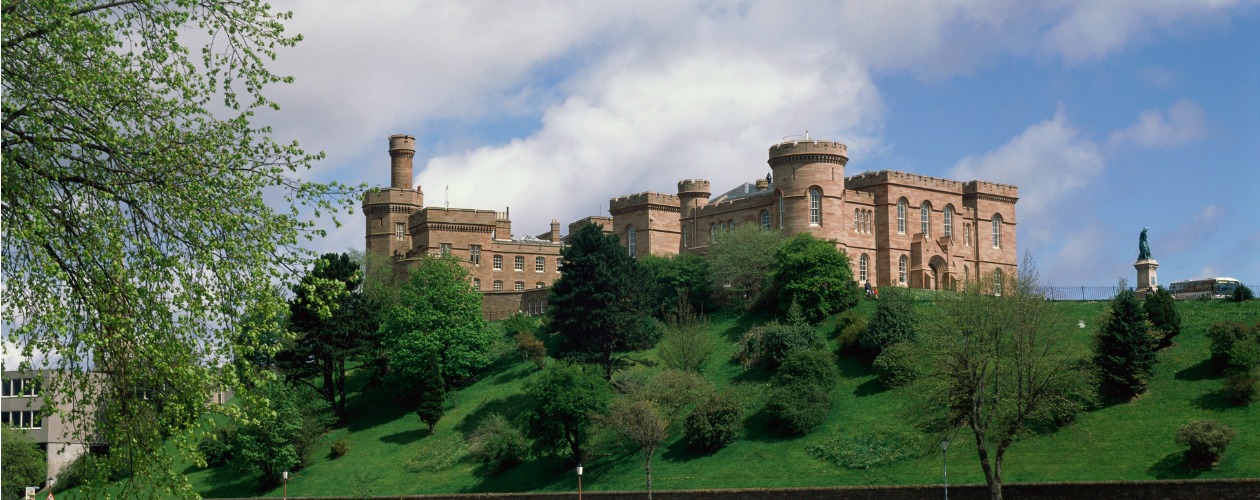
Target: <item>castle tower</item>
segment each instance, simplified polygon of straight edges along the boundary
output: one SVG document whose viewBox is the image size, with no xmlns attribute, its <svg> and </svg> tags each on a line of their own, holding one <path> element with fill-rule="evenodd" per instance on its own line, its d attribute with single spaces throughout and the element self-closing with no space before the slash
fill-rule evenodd
<svg viewBox="0 0 1260 500">
<path fill-rule="evenodd" d="M 687 179 L 678 182 L 678 197 L 680 201 L 681 217 L 686 218 L 694 217 L 696 209 L 707 205 L 711 194 L 710 189 L 710 181 L 702 179 Z"/>
<path fill-rule="evenodd" d="M 842 225 L 840 208 L 844 190 L 844 168 L 848 161 L 846 145 L 833 141 L 810 139 L 807 135 L 805 139 L 787 140 L 770 147 L 768 162 L 773 174 L 770 188 L 775 191 L 775 204 L 772 208 L 772 226 L 786 230 L 791 234 L 808 231 L 811 225 Z M 817 189 L 821 198 L 818 214 L 811 213 L 810 189 Z"/>
<path fill-rule="evenodd" d="M 389 139 L 389 152 L 391 159 L 391 187 L 369 191 L 365 195 L 362 206 L 366 221 L 366 253 L 382 256 L 404 255 L 413 247 L 408 221 L 411 214 L 421 209 L 423 205 L 423 194 L 418 187 L 412 188 L 413 170 L 413 159 L 415 152 L 415 137 L 408 135 L 391 135 Z"/>
</svg>

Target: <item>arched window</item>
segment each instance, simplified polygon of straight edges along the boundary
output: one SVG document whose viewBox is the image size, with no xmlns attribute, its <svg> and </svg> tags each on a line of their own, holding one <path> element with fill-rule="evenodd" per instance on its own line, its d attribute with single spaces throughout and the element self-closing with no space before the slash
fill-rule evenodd
<svg viewBox="0 0 1260 500">
<path fill-rule="evenodd" d="M 811 188 L 808 193 L 809 199 L 809 203 L 810 225 L 821 225 L 821 191 L 816 188 Z"/>
<path fill-rule="evenodd" d="M 635 228 L 631 225 L 632 226 L 627 226 L 626 233 L 628 253 L 631 258 L 636 257 L 636 237 Z"/>
<path fill-rule="evenodd" d="M 762 229 L 767 230 L 771 229 L 771 221 L 770 214 L 768 210 L 762 210 L 760 213 L 760 220 Z"/>
<path fill-rule="evenodd" d="M 1001 248 L 1001 231 L 1002 219 L 999 214 L 994 214 L 992 221 L 992 248 Z"/>
<path fill-rule="evenodd" d="M 778 227 L 781 229 L 785 227 L 784 222 L 784 213 L 785 209 L 784 206 L 784 202 L 781 192 L 778 195 Z"/>
<path fill-rule="evenodd" d="M 965 286 L 968 281 L 969 281 L 969 268 L 966 264 L 963 267 L 963 282 Z"/>
<path fill-rule="evenodd" d="M 967 223 L 965 226 L 964 242 L 965 246 L 970 246 L 972 238 L 972 229 L 971 224 Z"/>
<path fill-rule="evenodd" d="M 897 228 L 898 234 L 906 234 L 906 216 L 907 204 L 905 199 L 898 200 L 897 209 Z"/>
<path fill-rule="evenodd" d="M 943 228 L 944 236 L 948 237 L 952 237 L 952 229 L 953 209 L 952 205 L 948 205 L 945 207 L 943 219 L 944 223 Z"/>
<path fill-rule="evenodd" d="M 868 281 L 868 269 L 869 259 L 867 254 L 861 254 L 859 261 L 859 281 L 864 283 Z"/>
<path fill-rule="evenodd" d="M 1003 284 L 1003 273 L 1000 267 L 994 270 L 994 290 L 995 294 L 1000 295 L 1002 294 Z"/>
<path fill-rule="evenodd" d="M 906 278 L 908 266 L 908 260 L 907 256 L 903 255 L 899 257 L 898 276 L 898 282 L 902 284 L 906 284 Z"/>
<path fill-rule="evenodd" d="M 869 210 L 864 210 L 865 228 L 865 232 L 869 234 L 873 232 L 873 211 Z"/>
<path fill-rule="evenodd" d="M 716 239 L 717 235 L 717 224 L 713 223 L 710 224 L 710 229 L 711 235 L 710 242 L 711 242 Z"/>
<path fill-rule="evenodd" d="M 685 248 L 690 248 L 690 227 L 689 223 L 684 222 L 681 228 L 682 242 L 682 246 L 685 250 Z"/>
<path fill-rule="evenodd" d="M 861 218 L 861 211 L 858 209 L 854 209 L 854 221 L 853 225 L 856 232 L 861 232 L 863 228 L 861 224 L 862 223 Z"/>
<path fill-rule="evenodd" d="M 921 233 L 926 237 L 931 237 L 930 228 L 931 205 L 928 201 L 924 201 L 921 205 L 920 209 L 921 215 Z"/>
</svg>

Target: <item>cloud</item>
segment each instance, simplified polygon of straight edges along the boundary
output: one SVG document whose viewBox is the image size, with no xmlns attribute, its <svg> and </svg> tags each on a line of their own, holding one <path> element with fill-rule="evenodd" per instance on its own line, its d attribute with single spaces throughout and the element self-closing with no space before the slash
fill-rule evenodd
<svg viewBox="0 0 1260 500">
<path fill-rule="evenodd" d="M 1069 64 L 1096 61 L 1117 53 L 1133 45 L 1160 37 L 1184 32 L 1185 27 L 1224 21 L 1238 5 L 1246 5 L 1240 0 L 1125 0 L 1099 1 L 1086 0 L 1061 4 L 1067 7 L 1061 17 L 1044 32 L 1041 42 L 1045 50 L 1058 55 Z"/>
<path fill-rule="evenodd" d="M 1149 148 L 1166 148 L 1184 145 L 1203 136 L 1205 132 L 1206 115 L 1203 109 L 1193 101 L 1181 100 L 1171 104 L 1166 111 L 1156 110 L 1147 111 L 1140 114 L 1136 123 L 1125 129 L 1113 132 L 1107 141 L 1109 146 L 1133 144 Z"/>
<path fill-rule="evenodd" d="M 1192 250 L 1201 245 L 1215 234 L 1225 219 L 1226 211 L 1221 205 L 1211 204 L 1200 209 L 1187 221 L 1179 225 L 1170 232 L 1171 236 L 1167 238 L 1158 238 L 1159 246 L 1165 249 L 1156 247 L 1155 251 L 1173 256 L 1179 255 Z"/>
</svg>

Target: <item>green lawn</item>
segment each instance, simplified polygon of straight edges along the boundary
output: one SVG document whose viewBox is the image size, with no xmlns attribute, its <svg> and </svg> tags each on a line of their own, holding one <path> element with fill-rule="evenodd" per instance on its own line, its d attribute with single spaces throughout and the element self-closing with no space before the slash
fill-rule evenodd
<svg viewBox="0 0 1260 500">
<path fill-rule="evenodd" d="M 1052 434 L 1028 436 L 1010 448 L 1004 470 L 1005 482 L 1244 477 L 1260 477 L 1260 416 L 1255 408 L 1230 407 L 1220 395 L 1221 377 L 1208 367 L 1207 327 L 1216 321 L 1231 320 L 1253 324 L 1260 320 L 1260 300 L 1245 304 L 1195 301 L 1179 303 L 1185 324 L 1173 347 L 1160 352 L 1157 374 L 1144 395 L 1128 403 L 1109 406 L 1083 415 L 1077 422 Z M 884 391 L 864 362 L 841 356 L 841 379 L 832 393 L 836 403 L 826 422 L 807 437 L 779 439 L 767 430 L 761 409 L 769 375 L 759 370 L 746 370 L 728 360 L 743 332 L 767 317 L 713 315 L 710 330 L 721 342 L 705 374 L 720 388 L 734 390 L 744 400 L 747 417 L 744 436 L 713 455 L 695 455 L 682 446 L 679 431 L 661 448 L 653 465 L 656 489 L 768 487 L 936 483 L 941 479 L 941 455 L 935 443 L 939 437 L 919 434 L 909 423 L 915 414 L 931 410 L 919 407 L 912 387 Z M 500 491 L 559 491 L 576 489 L 575 476 L 562 459 L 534 459 L 498 475 L 490 475 L 467 455 L 465 436 L 491 411 L 513 417 L 528 408 L 521 385 L 537 372 L 532 364 L 509 359 L 497 365 L 478 382 L 450 396 L 447 413 L 431 436 L 413 413 L 393 402 L 388 386 L 355 393 L 350 402 L 351 424 L 331 431 L 326 442 L 345 436 L 351 443 L 349 455 L 333 460 L 324 446 L 310 464 L 289 482 L 289 495 L 312 496 L 357 495 L 366 486 L 376 495 Z M 919 457 L 869 470 L 848 470 L 818 459 L 805 452 L 809 445 L 881 430 L 915 433 L 925 442 Z M 1207 471 L 1189 471 L 1180 466 L 1180 449 L 1172 442 L 1177 426 L 1199 418 L 1216 418 L 1236 429 L 1239 435 L 1217 468 Z M 595 460 L 585 464 L 584 487 L 590 490 L 632 490 L 644 488 L 643 469 L 637 452 L 606 442 Z M 280 496 L 281 491 L 258 492 L 255 478 L 243 477 L 229 467 L 207 470 L 189 467 L 185 472 L 203 497 Z M 1074 340 L 1072 346 L 1085 357 L 1106 302 L 1055 302 L 1061 324 L 1056 324 Z M 952 435 L 948 455 L 951 483 L 983 483 L 970 432 Z M 633 370 L 657 370 L 655 352 L 632 353 Z M 869 315 L 875 303 L 863 301 L 858 310 Z M 915 308 L 930 315 L 933 305 L 921 301 Z M 831 337 L 829 320 L 818 328 Z"/>
</svg>

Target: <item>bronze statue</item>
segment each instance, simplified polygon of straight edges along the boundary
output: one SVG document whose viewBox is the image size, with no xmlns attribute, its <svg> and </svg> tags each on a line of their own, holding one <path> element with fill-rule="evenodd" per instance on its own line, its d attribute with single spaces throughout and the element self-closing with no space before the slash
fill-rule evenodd
<svg viewBox="0 0 1260 500">
<path fill-rule="evenodd" d="M 1141 231 L 1139 243 L 1139 253 L 1138 260 L 1151 259 L 1151 254 L 1147 237 L 1148 228 L 1145 228 Z"/>
</svg>

